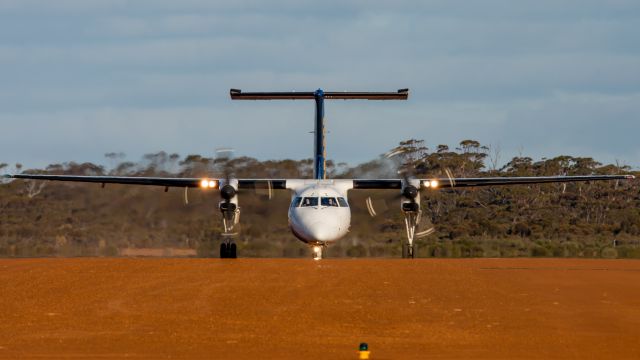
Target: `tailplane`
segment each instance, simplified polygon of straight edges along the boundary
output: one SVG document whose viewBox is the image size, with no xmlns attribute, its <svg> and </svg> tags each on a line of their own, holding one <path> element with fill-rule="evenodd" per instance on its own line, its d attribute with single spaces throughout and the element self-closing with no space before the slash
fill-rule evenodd
<svg viewBox="0 0 640 360">
<path fill-rule="evenodd" d="M 243 92 L 238 89 L 230 89 L 230 95 L 232 100 L 315 100 L 315 106 L 314 153 L 314 179 L 326 179 L 326 151 L 324 117 L 324 99 L 337 100 L 350 100 L 354 99 L 369 100 L 408 100 L 409 89 L 401 89 L 396 92 L 326 92 L 321 89 L 311 92 Z"/>
</svg>

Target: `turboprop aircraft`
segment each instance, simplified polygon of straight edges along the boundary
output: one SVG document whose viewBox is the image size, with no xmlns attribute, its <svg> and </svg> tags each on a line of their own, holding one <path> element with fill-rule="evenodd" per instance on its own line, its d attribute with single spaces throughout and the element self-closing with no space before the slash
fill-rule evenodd
<svg viewBox="0 0 640 360">
<path fill-rule="evenodd" d="M 237 258 L 237 252 L 234 240 L 234 229 L 240 220 L 240 208 L 238 204 L 238 190 L 261 188 L 271 190 L 290 190 L 292 195 L 288 215 L 290 229 L 295 236 L 312 247 L 314 259 L 321 260 L 323 248 L 344 237 L 349 231 L 351 216 L 348 194 L 350 190 L 371 189 L 396 189 L 400 197 L 399 210 L 404 214 L 406 234 L 404 257 L 414 258 L 414 242 L 422 214 L 420 203 L 421 195 L 440 189 L 508 185 L 607 180 L 634 179 L 632 175 L 601 175 L 579 176 L 459 178 L 423 178 L 407 177 L 396 179 L 327 179 L 325 161 L 326 157 L 324 115 L 324 101 L 360 99 L 371 100 L 408 100 L 409 89 L 401 89 L 395 92 L 326 92 L 320 89 L 310 92 L 243 92 L 237 89 L 230 89 L 230 95 L 232 100 L 313 100 L 315 105 L 314 158 L 314 177 L 310 179 L 241 179 L 228 176 L 223 178 L 178 178 L 46 175 L 24 174 L 6 175 L 6 178 L 81 182 L 107 184 L 147 185 L 164 187 L 197 188 L 218 192 L 220 197 L 219 207 L 222 217 L 224 231 L 220 251 L 220 258 Z"/>
</svg>

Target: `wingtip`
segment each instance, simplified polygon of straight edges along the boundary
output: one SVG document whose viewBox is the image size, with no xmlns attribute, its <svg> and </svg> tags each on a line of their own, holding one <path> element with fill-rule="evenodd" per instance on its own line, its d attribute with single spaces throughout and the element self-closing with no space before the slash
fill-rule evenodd
<svg viewBox="0 0 640 360">
<path fill-rule="evenodd" d="M 7 184 L 13 181 L 14 180 L 14 176 L 10 174 L 2 174 L 4 175 L 0 175 L 0 184 L 2 185 Z"/>
</svg>

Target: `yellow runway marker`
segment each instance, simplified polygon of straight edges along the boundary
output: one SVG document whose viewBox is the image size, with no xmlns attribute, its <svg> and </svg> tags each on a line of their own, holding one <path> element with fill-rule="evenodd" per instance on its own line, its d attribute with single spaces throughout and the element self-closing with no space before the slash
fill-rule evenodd
<svg viewBox="0 0 640 360">
<path fill-rule="evenodd" d="M 368 344 L 366 343 L 361 343 L 359 349 L 359 359 L 369 359 L 370 357 L 370 352 L 368 348 Z"/>
</svg>

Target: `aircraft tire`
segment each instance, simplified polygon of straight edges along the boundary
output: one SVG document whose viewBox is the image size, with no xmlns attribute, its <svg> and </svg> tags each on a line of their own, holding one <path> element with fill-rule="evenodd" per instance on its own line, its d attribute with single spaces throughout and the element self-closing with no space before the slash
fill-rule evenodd
<svg viewBox="0 0 640 360">
<path fill-rule="evenodd" d="M 235 243 L 231 243 L 228 248 L 228 258 L 237 258 L 237 247 Z"/>
<path fill-rule="evenodd" d="M 228 247 L 226 243 L 224 241 L 220 246 L 220 258 L 228 258 Z"/>
<path fill-rule="evenodd" d="M 415 242 L 413 245 L 413 251 L 411 254 L 409 250 L 409 245 L 405 243 L 403 243 L 402 248 L 402 258 L 406 258 L 410 259 L 415 257 L 417 249 Z"/>
</svg>

